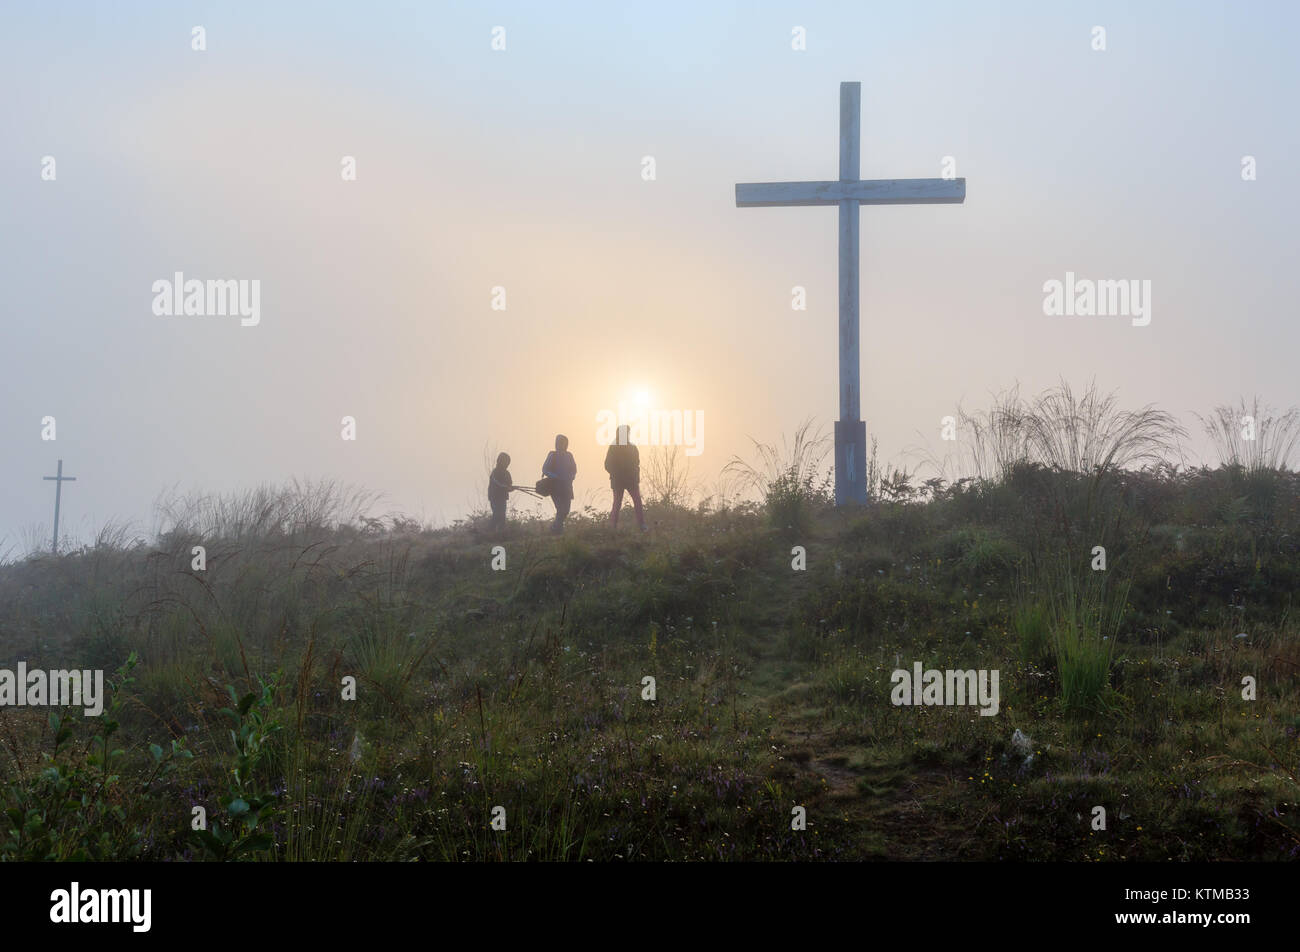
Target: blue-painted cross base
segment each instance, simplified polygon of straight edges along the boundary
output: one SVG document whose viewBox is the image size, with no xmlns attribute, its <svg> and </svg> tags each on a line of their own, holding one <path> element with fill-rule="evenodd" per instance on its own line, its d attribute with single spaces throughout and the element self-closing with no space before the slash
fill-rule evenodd
<svg viewBox="0 0 1300 952">
<path fill-rule="evenodd" d="M 866 438 L 865 421 L 836 421 L 834 425 L 835 459 L 835 500 L 837 506 L 867 503 Z"/>
</svg>

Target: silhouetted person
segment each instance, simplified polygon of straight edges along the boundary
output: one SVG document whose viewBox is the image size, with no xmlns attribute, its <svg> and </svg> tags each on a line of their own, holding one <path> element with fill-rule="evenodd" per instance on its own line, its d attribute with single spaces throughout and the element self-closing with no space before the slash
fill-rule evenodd
<svg viewBox="0 0 1300 952">
<path fill-rule="evenodd" d="M 507 501 L 509 494 L 514 488 L 511 475 L 508 469 L 511 459 L 508 454 L 503 452 L 498 455 L 495 467 L 490 474 L 488 492 L 488 497 L 492 511 L 491 525 L 493 529 L 503 529 L 506 524 Z"/>
<path fill-rule="evenodd" d="M 552 532 L 558 534 L 563 531 L 563 523 L 569 513 L 573 497 L 573 482 L 576 477 L 576 462 L 573 456 L 567 449 L 569 442 L 565 435 L 557 435 L 555 442 L 555 450 L 549 453 L 543 465 L 543 476 L 551 479 L 551 490 L 550 494 L 556 509 L 556 517 L 552 527 Z"/>
<path fill-rule="evenodd" d="M 623 425 L 618 427 L 615 443 L 609 446 L 605 460 L 604 467 L 610 475 L 610 482 L 613 493 L 613 506 L 610 517 L 611 525 L 616 529 L 625 491 L 631 496 L 639 528 L 643 531 L 647 530 L 639 487 L 639 449 L 630 441 L 629 426 Z"/>
</svg>

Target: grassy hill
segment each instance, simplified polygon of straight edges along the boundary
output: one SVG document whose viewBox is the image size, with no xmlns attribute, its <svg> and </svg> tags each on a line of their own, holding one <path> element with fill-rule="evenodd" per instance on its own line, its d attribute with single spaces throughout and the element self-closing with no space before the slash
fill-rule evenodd
<svg viewBox="0 0 1300 952">
<path fill-rule="evenodd" d="M 105 668 L 117 688 L 104 717 L 26 707 L 0 708 L 1 839 L 4 858 L 365 860 L 370 859 L 1019 859 L 1094 860 L 1287 859 L 1299 850 L 1300 641 L 1292 599 L 1300 584 L 1300 476 L 1261 469 L 1092 471 L 1020 463 L 997 478 L 914 492 L 904 479 L 866 510 L 832 510 L 805 482 L 769 488 L 768 504 L 706 512 L 651 506 L 649 534 L 577 516 L 559 539 L 526 521 L 495 537 L 480 518 L 441 532 L 373 523 L 338 525 L 338 500 L 297 493 L 251 495 L 180 522 L 155 545 L 99 545 L 62 557 L 37 556 L 0 568 L 0 667 Z M 891 672 L 924 668 L 998 670 L 1001 702 L 994 717 L 970 707 L 891 704 Z M 794 808 L 806 809 L 807 829 L 791 829 Z M 1243 677 L 1255 679 L 1255 700 L 1243 699 Z"/>
</svg>

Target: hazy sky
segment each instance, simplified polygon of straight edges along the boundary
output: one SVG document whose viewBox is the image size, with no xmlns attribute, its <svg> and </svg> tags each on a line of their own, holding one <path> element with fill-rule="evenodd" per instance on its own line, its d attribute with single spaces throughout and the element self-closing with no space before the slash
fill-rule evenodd
<svg viewBox="0 0 1300 952">
<path fill-rule="evenodd" d="M 533 482 L 557 431 L 569 434 L 578 465 L 577 499 L 609 500 L 595 415 L 643 392 L 653 407 L 703 412 L 704 442 L 691 474 L 709 483 L 750 437 L 776 441 L 809 415 L 829 426 L 837 411 L 835 208 L 735 208 L 734 183 L 836 178 L 839 82 L 862 82 L 862 177 L 939 177 L 944 155 L 967 180 L 966 204 L 862 209 L 862 413 L 886 460 L 938 435 L 940 417 L 1019 380 L 1025 392 L 1093 377 L 1130 407 L 1154 403 L 1184 418 L 1256 392 L 1277 406 L 1300 403 L 1296 250 L 1300 6 L 1292 3 L 552 3 L 6 3 L 0 15 L 0 204 L 4 315 L 0 553 L 51 519 L 55 460 L 65 459 L 64 528 L 85 539 L 110 518 L 149 526 L 151 503 L 163 488 L 224 490 L 299 477 L 336 477 L 386 494 L 389 507 L 443 523 L 484 505 L 484 445 L 511 452 L 516 482 Z M 1043 284 L 1070 271 L 1082 278 L 1150 280 L 1152 318 L 1044 316 Z M 260 324 L 245 327 L 236 316 L 155 316 L 153 283 L 181 271 L 189 278 L 260 281 Z M 57 441 L 40 439 L 44 416 L 57 418 Z M 341 439 L 341 417 L 356 417 L 357 440 Z M 793 286 L 807 288 L 807 311 L 791 309 Z M 1242 180 L 1244 155 L 1256 157 L 1257 180 Z M 356 181 L 343 181 L 341 159 L 356 158 Z M 491 309 L 495 286 L 506 288 L 506 311 Z M 192 50 L 192 27 L 204 27 L 206 50 Z M 805 28 L 807 50 L 792 50 L 793 28 Z M 656 180 L 644 181 L 642 157 L 654 156 Z M 43 157 L 55 158 L 56 179 L 42 180 Z M 491 49 L 495 26 L 505 27 L 505 50 Z M 1094 50 L 1094 26 L 1105 27 L 1105 51 Z"/>
</svg>

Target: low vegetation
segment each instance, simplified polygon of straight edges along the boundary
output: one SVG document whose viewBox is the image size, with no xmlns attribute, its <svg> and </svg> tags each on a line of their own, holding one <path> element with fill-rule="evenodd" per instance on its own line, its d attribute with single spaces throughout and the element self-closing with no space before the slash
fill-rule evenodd
<svg viewBox="0 0 1300 952">
<path fill-rule="evenodd" d="M 674 477 L 647 512 L 653 532 L 613 531 L 599 515 L 575 515 L 562 538 L 527 520 L 495 536 L 482 516 L 442 531 L 361 516 L 356 495 L 322 484 L 174 503 L 155 544 L 110 537 L 71 555 L 37 555 L 0 567 L 0 668 L 104 668 L 113 689 L 101 718 L 65 708 L 0 707 L 0 859 L 283 860 L 1007 859 L 1086 860 L 1290 859 L 1300 854 L 1300 631 L 1292 599 L 1300 587 L 1300 478 L 1275 454 L 1265 464 L 1188 468 L 1164 461 L 1178 432 L 1166 418 L 1120 411 L 1061 391 L 1045 402 L 1005 398 L 983 425 L 982 472 L 916 484 L 908 473 L 875 474 L 871 507 L 833 510 L 819 437 L 806 428 L 790 448 L 732 468 L 756 501 L 688 507 Z M 1001 698 L 996 717 L 969 706 L 893 706 L 891 673 L 924 668 L 999 670 Z M 1042 428 L 1049 415 L 1077 424 L 1068 436 Z M 791 829 L 796 806 L 807 810 L 807 830 Z M 505 568 L 493 570 L 494 545 L 505 548 Z"/>
</svg>

